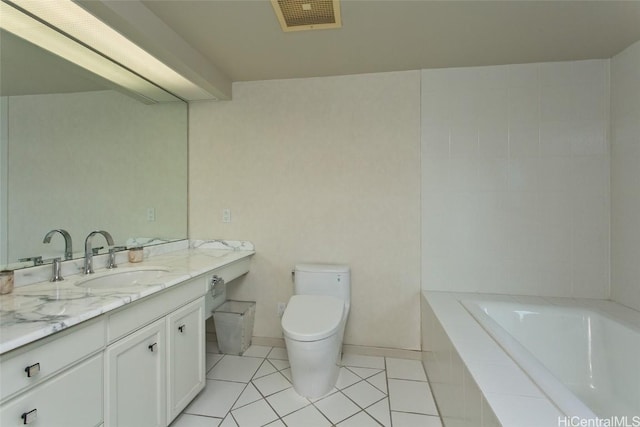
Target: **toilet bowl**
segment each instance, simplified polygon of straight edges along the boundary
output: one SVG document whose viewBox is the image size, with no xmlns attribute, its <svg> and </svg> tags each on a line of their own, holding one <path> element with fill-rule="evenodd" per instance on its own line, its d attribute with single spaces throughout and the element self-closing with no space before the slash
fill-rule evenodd
<svg viewBox="0 0 640 427">
<path fill-rule="evenodd" d="M 299 395 L 309 398 L 316 398 L 327 394 L 335 385 L 338 377 L 341 355 L 342 341 L 349 311 L 350 280 L 348 266 L 309 265 L 296 266 L 295 277 L 295 288 L 296 294 L 291 297 L 282 318 L 282 328 L 291 369 L 294 388 Z"/>
</svg>

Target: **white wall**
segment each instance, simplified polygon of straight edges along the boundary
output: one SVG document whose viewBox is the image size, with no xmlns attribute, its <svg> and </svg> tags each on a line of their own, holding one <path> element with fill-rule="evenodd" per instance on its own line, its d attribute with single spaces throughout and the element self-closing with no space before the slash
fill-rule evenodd
<svg viewBox="0 0 640 427">
<path fill-rule="evenodd" d="M 612 145 L 611 149 L 612 209 L 611 231 L 612 235 L 612 299 L 640 311 L 640 42 L 637 42 L 611 59 L 611 73 Z"/>
<path fill-rule="evenodd" d="M 586 61 L 432 70 L 422 71 L 422 285 L 423 289 L 607 298 L 609 294 L 609 152 L 608 148 L 609 60 Z"/>
<path fill-rule="evenodd" d="M 352 267 L 352 305 L 344 342 L 350 344 L 411 349 L 420 349 L 420 133 L 420 73 L 415 71 L 351 76 L 234 83 L 233 101 L 191 103 L 190 108 L 190 237 L 244 239 L 253 241 L 257 250 L 249 275 L 230 287 L 231 298 L 257 300 L 254 336 L 281 337 L 280 319 L 276 315 L 276 302 L 288 300 L 292 292 L 291 270 L 297 262 L 347 263 Z M 222 208 L 231 208 L 232 223 L 221 223 Z"/>
</svg>

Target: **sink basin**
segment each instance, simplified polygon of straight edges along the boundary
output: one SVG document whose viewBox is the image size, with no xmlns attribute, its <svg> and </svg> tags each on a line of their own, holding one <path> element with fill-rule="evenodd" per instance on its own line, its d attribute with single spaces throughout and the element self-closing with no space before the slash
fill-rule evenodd
<svg viewBox="0 0 640 427">
<path fill-rule="evenodd" d="M 161 276 L 170 270 L 163 267 L 154 267 L 148 266 L 140 268 L 120 268 L 107 272 L 98 274 L 79 280 L 75 286 L 97 289 L 102 288 L 116 288 L 134 286 L 140 284 L 153 283 L 155 279 Z"/>
</svg>

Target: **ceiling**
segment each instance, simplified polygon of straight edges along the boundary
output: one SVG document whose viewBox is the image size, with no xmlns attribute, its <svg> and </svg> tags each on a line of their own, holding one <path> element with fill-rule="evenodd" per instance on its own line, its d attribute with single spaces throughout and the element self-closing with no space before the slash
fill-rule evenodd
<svg viewBox="0 0 640 427">
<path fill-rule="evenodd" d="M 131 0 L 124 2 L 112 0 L 75 0 L 152 54 L 201 87 L 220 91 L 219 99 L 231 98 L 231 82 L 354 74 L 436 68 L 609 58 L 640 39 L 640 1 L 531 1 L 509 0 L 501 1 L 341 0 L 342 28 L 328 30 L 283 32 L 269 0 Z M 110 83 L 16 37 L 2 31 L 0 35 L 0 95 L 70 92 L 112 87 Z"/>
<path fill-rule="evenodd" d="M 233 81 L 243 81 L 354 74 L 419 69 L 606 58 L 610 58 L 640 38 L 640 1 L 510 1 L 342 0 L 341 7 L 343 27 L 338 29 L 283 33 L 269 0 L 150 0 L 142 3 L 211 63 Z"/>
</svg>

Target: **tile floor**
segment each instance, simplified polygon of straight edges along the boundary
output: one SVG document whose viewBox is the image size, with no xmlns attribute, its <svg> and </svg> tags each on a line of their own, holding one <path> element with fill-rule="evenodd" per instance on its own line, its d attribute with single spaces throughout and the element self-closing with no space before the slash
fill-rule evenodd
<svg viewBox="0 0 640 427">
<path fill-rule="evenodd" d="M 218 354 L 215 343 L 207 342 L 207 386 L 171 425 L 171 427 L 246 427 L 257 426 L 320 427 L 329 426 L 352 427 L 416 427 L 442 427 L 422 365 L 420 361 L 348 354 L 343 356 L 339 379 L 334 389 L 329 394 L 318 399 L 309 400 L 296 394 L 291 383 L 291 374 L 285 348 L 252 346 L 241 356 Z"/>
</svg>

